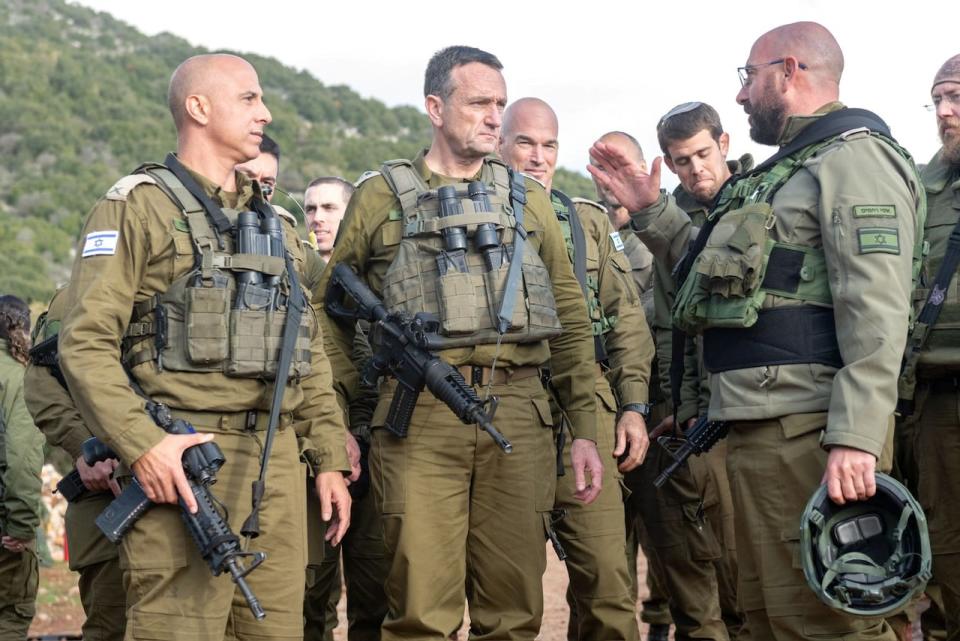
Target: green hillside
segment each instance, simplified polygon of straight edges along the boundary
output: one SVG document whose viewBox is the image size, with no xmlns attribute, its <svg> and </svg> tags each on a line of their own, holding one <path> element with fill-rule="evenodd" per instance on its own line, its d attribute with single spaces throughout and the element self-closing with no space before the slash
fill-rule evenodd
<svg viewBox="0 0 960 641">
<path fill-rule="evenodd" d="M 90 205 L 118 178 L 146 160 L 160 160 L 176 144 L 173 126 L 165 106 L 166 88 L 172 69 L 186 57 L 206 51 L 168 33 L 149 37 L 107 14 L 53 0 L 0 0 L 0 167 L 0 291 L 43 302 L 69 275 L 72 245 Z M 244 54 L 257 68 L 274 119 L 268 130 L 283 149 L 280 187 L 298 196 L 307 181 L 319 175 L 332 174 L 353 178 L 389 158 L 410 157 L 429 142 L 430 130 L 426 116 L 416 107 L 389 108 L 377 100 L 363 98 L 346 86 L 327 86 L 311 74 L 288 67 L 276 59 Z M 560 170 L 555 185 L 573 195 L 592 196 L 592 183 L 584 176 Z"/>
</svg>

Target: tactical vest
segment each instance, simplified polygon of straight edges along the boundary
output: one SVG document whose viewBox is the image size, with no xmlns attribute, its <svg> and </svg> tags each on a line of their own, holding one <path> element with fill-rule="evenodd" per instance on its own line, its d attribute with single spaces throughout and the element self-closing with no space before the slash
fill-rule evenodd
<svg viewBox="0 0 960 641">
<path fill-rule="evenodd" d="M 195 258 L 194 268 L 185 275 L 175 280 L 166 291 L 136 304 L 122 343 L 122 361 L 127 370 L 149 361 L 155 361 L 159 370 L 191 372 L 220 372 L 231 377 L 275 379 L 290 288 L 283 257 L 284 247 L 263 253 L 239 253 L 237 223 L 240 212 L 223 208 L 223 213 L 233 225 L 234 233 L 220 234 L 211 225 L 202 205 L 172 172 L 163 165 L 147 164 L 137 169 L 144 182 L 153 182 L 165 192 L 184 214 L 173 223 L 178 230 L 188 232 Z M 291 375 L 299 378 L 310 373 L 310 344 L 317 331 L 317 318 L 308 304 L 301 320 L 292 360 Z M 264 280 L 271 283 L 271 296 L 262 296 L 263 290 L 244 287 L 243 282 L 253 273 L 260 274 Z"/>
<path fill-rule="evenodd" d="M 949 240 L 960 219 L 960 176 L 945 168 L 931 179 L 927 175 L 938 169 L 928 165 L 924 170 L 925 189 L 928 199 L 928 219 L 924 235 L 927 246 L 934 250 L 927 258 L 923 271 L 922 282 L 914 291 L 915 310 L 918 314 L 932 293 L 933 282 L 944 259 Z M 910 340 L 922 343 L 922 351 L 919 356 L 919 367 L 924 368 L 933 368 L 956 371 L 960 368 L 960 292 L 955 272 L 949 284 L 935 293 L 934 298 L 939 297 L 942 301 L 942 306 L 934 324 L 929 327 L 916 326 Z M 921 332 L 927 335 L 918 336 Z"/>
<path fill-rule="evenodd" d="M 780 161 L 767 171 L 750 175 L 725 186 L 707 219 L 719 219 L 678 294 L 672 321 L 687 332 L 696 333 L 711 328 L 744 328 L 753 326 L 765 297 L 771 295 L 829 308 L 833 305 L 823 249 L 776 241 L 768 234 L 776 222 L 772 202 L 778 190 L 813 156 L 836 141 L 842 134 L 810 145 Z M 895 149 L 899 155 L 912 164 L 909 154 L 893 140 L 881 134 L 870 132 Z M 914 274 L 918 274 L 923 240 L 918 240 L 914 255 Z"/>
<path fill-rule="evenodd" d="M 528 247 L 522 256 L 520 285 L 516 291 L 506 291 L 507 277 L 513 255 L 512 244 L 517 228 L 515 208 L 522 208 L 523 193 L 511 195 L 511 173 L 501 161 L 490 159 L 484 162 L 480 178 L 486 189 L 490 212 L 472 199 L 466 181 L 445 187 L 455 189 L 455 199 L 463 213 L 441 216 L 439 190 L 428 187 L 410 162 L 405 160 L 389 161 L 382 166 L 381 173 L 401 205 L 401 211 L 397 216 L 402 227 L 402 238 L 396 256 L 384 275 L 383 298 L 388 311 L 412 314 L 423 312 L 435 315 L 439 321 L 440 349 L 499 342 L 510 343 L 533 342 L 557 336 L 561 330 L 549 272 L 537 252 Z M 508 329 L 501 337 L 497 330 L 497 318 L 504 295 L 517 297 Z M 443 234 L 450 229 L 462 230 L 466 240 L 463 251 L 448 251 Z M 494 230 L 499 240 L 498 248 L 482 250 L 477 246 L 478 227 L 486 234 Z"/>
<path fill-rule="evenodd" d="M 581 283 L 581 287 L 586 291 L 586 302 L 592 330 L 594 336 L 603 336 L 615 327 L 617 320 L 617 316 L 607 316 L 604 312 L 599 295 L 599 274 L 595 272 L 586 272 L 585 277 L 585 282 Z M 575 264 L 575 252 L 573 236 L 568 208 L 555 196 L 551 195 L 551 200 L 563 234 L 571 264 Z"/>
<path fill-rule="evenodd" d="M 809 159 L 847 134 L 839 134 L 807 146 L 780 160 L 767 171 L 751 174 L 725 186 L 708 218 L 717 221 L 678 293 L 673 310 L 673 323 L 687 333 L 704 333 L 704 362 L 709 371 L 716 372 L 770 364 L 819 363 L 838 368 L 843 365 L 836 338 L 826 260 L 822 249 L 777 241 L 769 236 L 776 220 L 772 202 L 777 192 Z M 768 295 L 802 302 L 800 306 L 767 308 L 759 325 L 760 311 Z M 870 131 L 870 135 L 879 137 L 912 165 L 910 155 L 888 136 Z M 917 234 L 913 269 L 914 279 L 918 275 L 922 250 L 922 236 Z M 742 341 L 747 339 L 758 346 L 747 354 L 742 353 Z M 752 328 L 750 335 L 743 333 L 743 328 Z"/>
</svg>

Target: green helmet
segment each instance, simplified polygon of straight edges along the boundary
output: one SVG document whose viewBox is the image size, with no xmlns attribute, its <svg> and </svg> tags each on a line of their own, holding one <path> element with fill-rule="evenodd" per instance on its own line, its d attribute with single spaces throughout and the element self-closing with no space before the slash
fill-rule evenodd
<svg viewBox="0 0 960 641">
<path fill-rule="evenodd" d="M 821 600 L 833 609 L 859 616 L 884 616 L 901 608 L 916 594 L 922 592 L 931 576 L 931 554 L 926 519 L 919 504 L 904 486 L 886 474 L 876 473 L 877 493 L 868 500 L 838 505 L 829 500 L 826 485 L 821 485 L 808 502 L 801 520 L 801 561 L 807 582 Z"/>
</svg>

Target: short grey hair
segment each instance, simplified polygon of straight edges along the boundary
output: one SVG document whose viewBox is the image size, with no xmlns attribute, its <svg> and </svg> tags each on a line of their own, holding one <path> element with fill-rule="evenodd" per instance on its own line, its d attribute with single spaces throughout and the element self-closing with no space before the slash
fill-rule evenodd
<svg viewBox="0 0 960 641">
<path fill-rule="evenodd" d="M 454 89 L 451 85 L 450 74 L 457 67 L 472 63 L 480 63 L 499 71 L 503 69 L 503 65 L 496 56 L 485 51 L 470 46 L 449 46 L 435 53 L 430 60 L 425 73 L 424 90 L 424 96 L 435 95 L 444 100 L 448 99 Z"/>
</svg>

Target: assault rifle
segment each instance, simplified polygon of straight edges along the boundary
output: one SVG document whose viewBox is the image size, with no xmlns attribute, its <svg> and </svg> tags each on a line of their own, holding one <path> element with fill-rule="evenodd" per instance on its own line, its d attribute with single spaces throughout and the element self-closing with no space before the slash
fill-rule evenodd
<svg viewBox="0 0 960 641">
<path fill-rule="evenodd" d="M 675 460 L 654 480 L 654 484 L 657 488 L 661 487 L 674 472 L 687 461 L 691 455 L 700 455 L 708 451 L 720 440 L 726 437 L 729 430 L 729 423 L 722 421 L 710 421 L 705 414 L 699 418 L 686 432 L 686 437 L 683 445 L 674 451 L 667 446 L 676 439 L 666 436 L 658 437 L 658 443 L 666 449 Z"/>
<path fill-rule="evenodd" d="M 230 528 L 209 488 L 216 482 L 216 473 L 225 462 L 222 452 L 213 441 L 190 447 L 184 451 L 182 460 L 185 473 L 198 507 L 197 513 L 191 513 L 181 496 L 179 503 L 183 520 L 203 558 L 208 564 L 214 576 L 219 576 L 224 570 L 229 571 L 231 578 L 240 590 L 257 620 L 262 620 L 266 614 L 244 578 L 264 561 L 266 555 L 261 552 L 243 552 L 239 538 Z M 118 497 L 96 519 L 96 524 L 110 541 L 116 544 L 143 514 L 154 505 L 146 496 L 135 477 Z M 192 434 L 196 431 L 190 423 L 182 419 L 173 419 L 166 405 L 147 401 L 147 410 L 155 422 L 169 434 Z M 88 466 L 117 456 L 110 448 L 94 437 L 83 443 L 83 455 Z M 241 557 L 251 557 L 251 564 L 246 569 L 243 565 Z"/>
<path fill-rule="evenodd" d="M 465 425 L 475 424 L 488 433 L 504 452 L 511 453 L 512 445 L 491 423 L 497 401 L 496 397 L 490 398 L 490 412 L 485 411 L 484 404 L 457 369 L 439 358 L 429 350 L 436 342 L 439 323 L 431 314 L 421 313 L 411 317 L 402 313 L 388 313 L 383 303 L 346 264 L 341 263 L 334 268 L 324 301 L 326 312 L 336 319 L 349 321 L 366 320 L 370 322 L 369 341 L 374 354 L 361 373 L 364 384 L 374 385 L 381 376 L 392 375 L 397 379 L 397 386 L 384 428 L 399 437 L 406 437 L 410 421 L 419 395 L 425 387 L 437 398 L 445 403 Z M 348 297 L 354 303 L 353 310 L 344 305 Z"/>
</svg>

